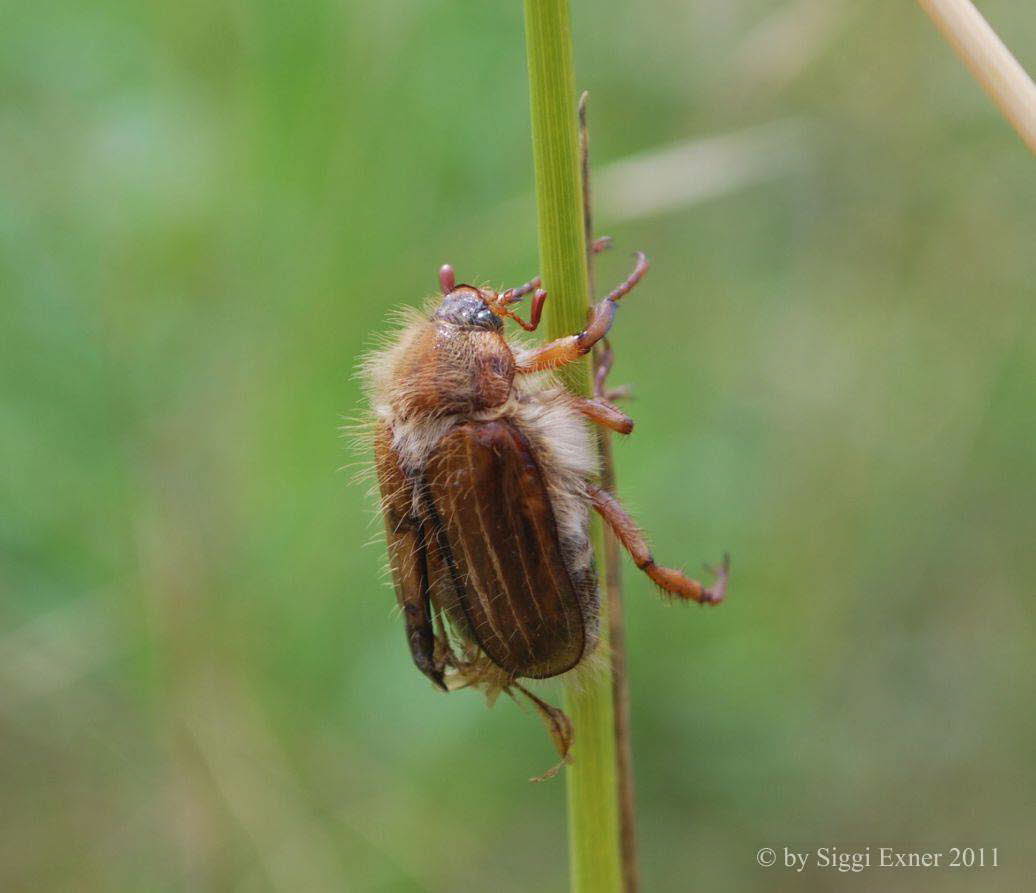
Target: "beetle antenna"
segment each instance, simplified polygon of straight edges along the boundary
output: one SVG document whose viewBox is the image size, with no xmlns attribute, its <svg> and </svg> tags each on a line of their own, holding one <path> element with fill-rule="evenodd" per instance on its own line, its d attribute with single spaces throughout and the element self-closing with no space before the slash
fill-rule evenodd
<svg viewBox="0 0 1036 893">
<path fill-rule="evenodd" d="M 456 279 L 453 267 L 448 263 L 442 265 L 438 272 L 440 286 L 444 295 L 448 294 L 454 290 L 456 285 Z"/>
</svg>

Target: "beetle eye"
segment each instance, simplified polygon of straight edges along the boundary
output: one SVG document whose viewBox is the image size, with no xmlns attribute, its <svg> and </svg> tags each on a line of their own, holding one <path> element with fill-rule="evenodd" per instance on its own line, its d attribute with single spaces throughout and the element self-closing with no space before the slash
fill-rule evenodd
<svg viewBox="0 0 1036 893">
<path fill-rule="evenodd" d="M 472 319 L 472 324 L 484 328 L 500 328 L 501 326 L 499 319 L 489 308 L 483 307 L 475 313 Z"/>
</svg>

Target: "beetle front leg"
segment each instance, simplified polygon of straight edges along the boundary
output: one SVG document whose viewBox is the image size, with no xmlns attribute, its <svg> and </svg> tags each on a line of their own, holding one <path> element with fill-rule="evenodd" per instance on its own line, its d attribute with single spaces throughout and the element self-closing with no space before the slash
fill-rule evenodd
<svg viewBox="0 0 1036 893">
<path fill-rule="evenodd" d="M 590 487 L 589 492 L 592 504 L 612 530 L 633 559 L 637 567 L 643 571 L 665 591 L 680 598 L 704 604 L 717 604 L 724 599 L 729 573 L 729 556 L 724 556 L 723 564 L 715 570 L 716 580 L 712 587 L 706 588 L 698 581 L 688 578 L 680 571 L 655 564 L 652 554 L 642 533 L 633 520 L 614 496 L 599 487 Z"/>
<path fill-rule="evenodd" d="M 499 299 L 506 304 L 516 302 L 526 295 L 534 292 L 540 288 L 542 284 L 541 276 L 537 276 L 520 286 L 509 288 L 499 294 Z M 611 237 L 605 236 L 594 241 L 590 247 L 591 254 L 597 254 L 611 247 L 612 241 Z M 443 269 L 447 269 L 448 265 L 444 265 Z M 452 267 L 449 268 L 452 276 Z"/>
<path fill-rule="evenodd" d="M 516 373 L 530 373 L 548 370 L 568 364 L 585 355 L 611 328 L 617 308 L 617 302 L 633 288 L 643 277 L 650 267 L 644 253 L 638 252 L 635 268 L 628 278 L 601 301 L 592 308 L 589 322 L 582 332 L 557 339 L 541 347 L 520 353 L 516 359 Z"/>
</svg>

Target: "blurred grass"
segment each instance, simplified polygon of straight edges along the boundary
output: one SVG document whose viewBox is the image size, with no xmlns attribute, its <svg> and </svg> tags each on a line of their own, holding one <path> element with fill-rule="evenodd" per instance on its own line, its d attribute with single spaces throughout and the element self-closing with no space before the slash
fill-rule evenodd
<svg viewBox="0 0 1036 893">
<path fill-rule="evenodd" d="M 563 788 L 524 781 L 551 759 L 538 722 L 503 703 L 488 713 L 476 696 L 436 697 L 410 665 L 370 524 L 373 503 L 338 470 L 348 459 L 336 427 L 359 408 L 351 367 L 389 308 L 424 297 L 447 258 L 465 279 L 524 282 L 536 261 L 534 218 L 506 212 L 532 191 L 520 9 L 517 4 L 213 3 L 154 9 L 111 0 L 88 6 L 64 2 L 9 11 L 0 41 L 0 674 L 0 885 L 5 889 L 347 889 L 351 890 L 564 889 Z M 600 165 L 674 142 L 783 118 L 805 122 L 802 165 L 781 179 L 652 218 L 598 221 L 620 248 L 598 268 L 601 284 L 625 271 L 627 250 L 643 246 L 655 262 L 648 281 L 617 320 L 615 381 L 634 384 L 637 434 L 616 447 L 622 489 L 664 560 L 694 565 L 730 549 L 735 562 L 731 600 L 716 613 L 668 607 L 631 571 L 627 596 L 644 889 L 771 889 L 787 880 L 754 865 L 760 845 L 1001 846 L 999 873 L 925 875 L 927 889 L 1019 888 L 1032 871 L 1036 552 L 1032 549 L 1036 427 L 1032 160 L 912 3 L 794 4 L 799 21 L 830 20 L 785 45 L 767 25 L 785 5 L 742 0 L 608 10 L 575 2 L 578 84 L 593 90 L 595 158 Z M 1030 71 L 1036 69 L 1036 14 L 1024 5 L 992 0 L 981 7 Z M 858 883 L 873 890 L 916 889 L 916 876 L 866 873 Z M 814 871 L 795 886 L 827 890 L 836 879 Z"/>
</svg>

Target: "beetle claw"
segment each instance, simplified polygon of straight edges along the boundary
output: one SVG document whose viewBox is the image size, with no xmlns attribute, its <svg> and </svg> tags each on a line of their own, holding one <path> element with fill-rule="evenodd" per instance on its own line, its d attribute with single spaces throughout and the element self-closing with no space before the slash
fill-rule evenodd
<svg viewBox="0 0 1036 893">
<path fill-rule="evenodd" d="M 724 600 L 729 579 L 730 569 L 730 553 L 724 553 L 723 562 L 717 566 L 706 565 L 706 570 L 716 578 L 714 584 L 705 590 L 701 603 L 713 605 L 718 604 Z"/>
</svg>

